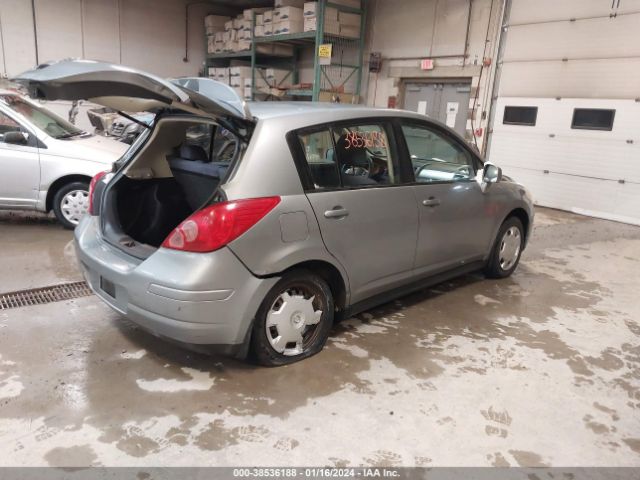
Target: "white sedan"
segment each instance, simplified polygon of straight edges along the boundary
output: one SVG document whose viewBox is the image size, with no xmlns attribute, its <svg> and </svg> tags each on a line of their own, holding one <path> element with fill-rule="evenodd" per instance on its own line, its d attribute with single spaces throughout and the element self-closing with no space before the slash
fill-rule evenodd
<svg viewBox="0 0 640 480">
<path fill-rule="evenodd" d="M 14 92 L 0 89 L 0 209 L 35 210 L 45 212 L 53 210 L 58 220 L 67 228 L 74 228 L 88 209 L 88 189 L 91 178 L 99 172 L 111 169 L 112 163 L 122 156 L 129 146 L 109 138 L 101 137 L 85 132 L 36 103 Z"/>
</svg>

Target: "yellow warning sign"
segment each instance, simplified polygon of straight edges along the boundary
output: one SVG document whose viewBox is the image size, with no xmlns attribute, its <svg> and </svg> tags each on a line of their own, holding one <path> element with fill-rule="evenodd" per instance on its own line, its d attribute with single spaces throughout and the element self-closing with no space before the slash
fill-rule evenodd
<svg viewBox="0 0 640 480">
<path fill-rule="evenodd" d="M 328 58 L 330 59 L 332 55 L 332 44 L 320 44 L 318 50 L 318 56 L 321 58 Z"/>
</svg>

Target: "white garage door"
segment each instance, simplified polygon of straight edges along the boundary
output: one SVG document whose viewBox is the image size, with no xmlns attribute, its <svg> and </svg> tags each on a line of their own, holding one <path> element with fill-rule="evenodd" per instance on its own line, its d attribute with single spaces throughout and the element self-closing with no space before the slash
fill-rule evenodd
<svg viewBox="0 0 640 480">
<path fill-rule="evenodd" d="M 640 0 L 535 0 L 512 0 L 498 63 L 499 92 L 494 112 L 488 157 L 511 175 L 529 186 L 538 204 L 640 225 L 640 42 L 637 37 L 640 24 Z"/>
<path fill-rule="evenodd" d="M 567 99 L 504 97 L 497 102 L 493 136 L 490 153 L 490 160 L 501 166 L 506 173 L 530 188 L 537 204 L 640 225 L 640 103 L 633 100 Z"/>
</svg>

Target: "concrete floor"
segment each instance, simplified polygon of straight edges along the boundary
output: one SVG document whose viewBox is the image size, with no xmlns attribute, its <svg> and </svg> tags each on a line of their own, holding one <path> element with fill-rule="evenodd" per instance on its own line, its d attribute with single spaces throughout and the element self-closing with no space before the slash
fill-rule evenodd
<svg viewBox="0 0 640 480">
<path fill-rule="evenodd" d="M 41 465 L 76 466 L 97 465 L 340 465 L 475 466 L 495 465 L 610 466 L 640 466 L 640 228 L 540 208 L 532 242 L 513 278 L 492 282 L 474 274 L 404 298 L 337 325 L 323 353 L 290 367 L 267 369 L 187 352 L 139 331 L 93 297 L 0 312 L 0 466 Z M 81 279 L 74 265 L 70 234 L 49 219 L 0 214 L 0 292 Z"/>
</svg>

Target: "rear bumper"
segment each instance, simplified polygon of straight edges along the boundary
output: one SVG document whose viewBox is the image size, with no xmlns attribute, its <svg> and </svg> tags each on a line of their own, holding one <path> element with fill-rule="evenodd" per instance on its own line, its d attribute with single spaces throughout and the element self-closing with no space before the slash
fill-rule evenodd
<svg viewBox="0 0 640 480">
<path fill-rule="evenodd" d="M 182 252 L 161 248 L 145 260 L 135 258 L 106 243 L 100 234 L 97 217 L 86 216 L 75 230 L 76 251 L 87 282 L 93 291 L 112 308 L 143 328 L 155 334 L 184 344 L 218 346 L 214 350 L 232 354 L 243 349 L 254 317 L 265 295 L 278 279 L 274 278 L 261 279 L 252 275 L 228 248 L 205 254 Z"/>
</svg>

